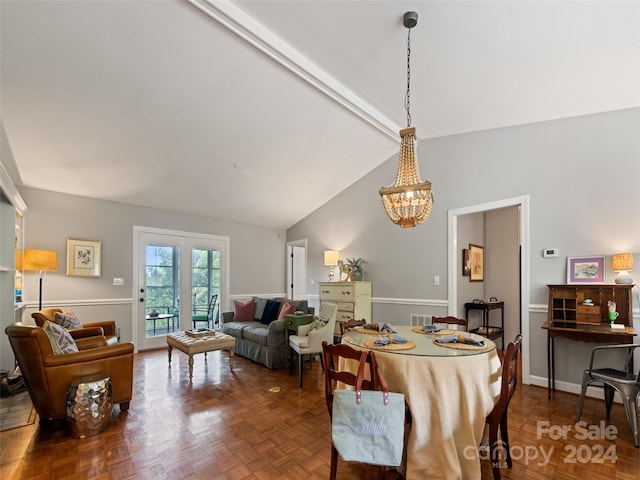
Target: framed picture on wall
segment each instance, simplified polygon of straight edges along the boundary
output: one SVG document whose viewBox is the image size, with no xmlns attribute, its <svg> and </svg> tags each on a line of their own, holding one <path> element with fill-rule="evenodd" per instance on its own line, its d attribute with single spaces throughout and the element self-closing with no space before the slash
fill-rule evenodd
<svg viewBox="0 0 640 480">
<path fill-rule="evenodd" d="M 101 276 L 101 241 L 82 240 L 67 238 L 67 267 L 66 276 L 97 277 Z"/>
<path fill-rule="evenodd" d="M 478 281 L 480 282 L 484 280 L 484 250 L 482 246 L 475 245 L 473 244 L 469 244 L 470 270 L 470 277 L 469 279 L 471 282 Z"/>
<path fill-rule="evenodd" d="M 567 257 L 567 284 L 579 284 L 583 283 L 594 284 L 605 284 L 605 256 L 593 256 L 591 257 Z"/>
<path fill-rule="evenodd" d="M 470 258 L 470 254 L 469 249 L 463 249 L 462 252 L 462 275 L 465 276 L 470 276 L 471 269 Z"/>
</svg>

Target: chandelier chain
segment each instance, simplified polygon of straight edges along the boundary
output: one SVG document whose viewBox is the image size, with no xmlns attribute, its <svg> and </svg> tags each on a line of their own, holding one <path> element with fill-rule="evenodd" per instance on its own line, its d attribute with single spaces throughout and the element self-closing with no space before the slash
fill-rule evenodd
<svg viewBox="0 0 640 480">
<path fill-rule="evenodd" d="M 405 107 L 407 114 L 407 129 L 411 126 L 410 101 L 410 57 L 411 53 L 410 38 L 410 33 L 411 29 L 408 27 L 407 48 L 407 89 L 405 99 Z"/>
</svg>

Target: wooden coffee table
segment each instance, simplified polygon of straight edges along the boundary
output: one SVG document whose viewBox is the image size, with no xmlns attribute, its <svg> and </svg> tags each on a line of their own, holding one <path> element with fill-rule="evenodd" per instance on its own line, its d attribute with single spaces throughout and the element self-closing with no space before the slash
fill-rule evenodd
<svg viewBox="0 0 640 480">
<path fill-rule="evenodd" d="M 171 363 L 172 348 L 176 348 L 189 356 L 189 380 L 192 381 L 193 367 L 193 355 L 200 353 L 205 353 L 205 357 L 208 352 L 219 350 L 229 350 L 229 358 L 230 368 L 233 369 L 233 360 L 235 344 L 235 338 L 217 331 L 212 335 L 198 337 L 194 337 L 189 335 L 183 331 L 167 335 L 168 355 L 169 367 Z"/>
</svg>

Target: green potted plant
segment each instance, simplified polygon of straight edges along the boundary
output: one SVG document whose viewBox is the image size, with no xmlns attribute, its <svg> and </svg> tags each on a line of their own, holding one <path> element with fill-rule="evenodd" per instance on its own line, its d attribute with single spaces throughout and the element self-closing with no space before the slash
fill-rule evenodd
<svg viewBox="0 0 640 480">
<path fill-rule="evenodd" d="M 350 273 L 348 277 L 347 276 L 347 281 L 358 281 L 362 280 L 363 276 L 362 264 L 366 262 L 361 258 L 355 258 L 351 259 L 347 259 L 347 265 L 350 269 Z"/>
</svg>

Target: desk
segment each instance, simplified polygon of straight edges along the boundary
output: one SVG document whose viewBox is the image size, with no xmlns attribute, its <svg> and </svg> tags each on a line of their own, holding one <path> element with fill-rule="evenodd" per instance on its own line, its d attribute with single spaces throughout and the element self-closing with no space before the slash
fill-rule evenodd
<svg viewBox="0 0 640 480">
<path fill-rule="evenodd" d="M 455 479 L 476 480 L 481 478 L 481 467 L 477 449 L 482 441 L 486 417 L 492 410 L 500 395 L 501 364 L 494 343 L 487 339 L 482 339 L 490 345 L 490 350 L 482 351 L 456 350 L 435 345 L 433 341 L 437 336 L 414 333 L 409 326 L 394 326 L 402 336 L 416 343 L 416 349 L 390 352 L 374 349 L 378 364 L 387 381 L 390 391 L 403 393 L 411 411 L 412 421 L 406 445 L 407 459 L 405 480 L 440 479 L 444 480 Z M 364 341 L 373 335 L 349 331 L 343 337 L 342 342 L 361 350 Z"/>
<path fill-rule="evenodd" d="M 489 301 L 491 302 L 479 303 L 470 302 L 464 304 L 465 310 L 465 319 L 468 319 L 469 310 L 482 310 L 482 322 L 481 326 L 475 329 L 471 330 L 471 332 L 481 335 L 492 340 L 501 339 L 503 351 L 505 347 L 504 340 L 504 302 L 500 301 Z M 500 309 L 501 311 L 501 326 L 499 327 L 489 325 L 489 310 Z"/>
<path fill-rule="evenodd" d="M 173 314 L 157 314 L 159 315 L 155 316 L 146 315 L 146 320 L 150 320 L 153 321 L 153 333 L 155 337 L 156 331 L 156 322 L 157 320 L 166 319 L 171 319 L 171 326 L 172 332 L 175 331 L 175 326 L 174 321 L 175 315 Z M 167 322 L 167 331 L 168 333 L 169 326 L 169 322 Z"/>
<path fill-rule="evenodd" d="M 633 343 L 633 337 L 637 335 L 632 327 L 626 326 L 624 330 L 613 330 L 608 323 L 592 324 L 583 324 L 574 322 L 552 321 L 548 320 L 540 327 L 547 330 L 547 353 L 548 375 L 548 398 L 551 398 L 551 391 L 555 391 L 555 354 L 554 341 L 555 337 L 561 337 L 576 341 L 612 344 L 620 344 Z M 633 371 L 633 360 L 629 368 Z"/>
</svg>

